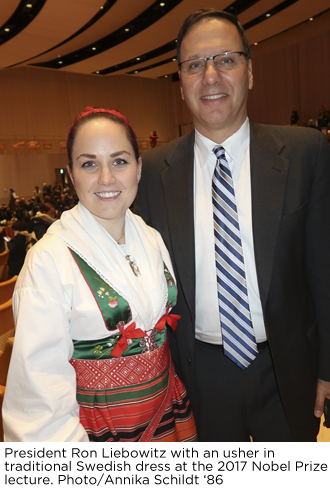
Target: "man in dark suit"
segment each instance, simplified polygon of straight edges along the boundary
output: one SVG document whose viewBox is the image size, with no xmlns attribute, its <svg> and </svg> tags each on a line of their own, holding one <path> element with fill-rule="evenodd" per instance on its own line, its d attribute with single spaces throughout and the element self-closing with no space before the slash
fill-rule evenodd
<svg viewBox="0 0 330 495">
<path fill-rule="evenodd" d="M 188 17 L 181 28 L 178 38 L 178 57 L 182 96 L 192 113 L 195 130 L 190 134 L 143 155 L 143 171 L 134 210 L 161 233 L 172 257 L 178 288 L 178 304 L 174 311 L 181 315 L 176 332 L 169 334 L 170 346 L 177 371 L 186 385 L 191 398 L 197 423 L 200 441 L 265 441 L 315 441 L 326 397 L 330 398 L 330 231 L 330 155 L 327 141 L 321 133 L 310 129 L 259 125 L 249 122 L 247 115 L 248 92 L 254 85 L 248 40 L 238 20 L 229 14 L 211 9 L 203 9 Z M 225 263 L 216 261 L 215 247 L 216 207 L 212 206 L 213 184 L 221 159 L 230 172 L 235 197 L 241 247 L 244 285 L 247 289 L 247 312 L 251 326 L 248 339 L 253 349 L 250 361 L 237 362 L 227 350 L 228 318 L 223 311 L 222 272 Z M 227 288 L 226 305 L 235 308 L 229 300 L 231 290 Z M 237 326 L 234 313 L 232 326 Z"/>
</svg>

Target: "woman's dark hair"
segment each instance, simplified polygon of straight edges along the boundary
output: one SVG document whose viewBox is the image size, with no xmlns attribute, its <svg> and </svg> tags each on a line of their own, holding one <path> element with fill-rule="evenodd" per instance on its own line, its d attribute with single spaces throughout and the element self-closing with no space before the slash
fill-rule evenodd
<svg viewBox="0 0 330 495">
<path fill-rule="evenodd" d="M 91 121 L 98 118 L 104 118 L 116 123 L 123 127 L 132 146 L 136 160 L 139 160 L 139 151 L 136 136 L 128 120 L 119 112 L 113 109 L 109 109 L 86 107 L 86 109 L 79 115 L 71 126 L 68 132 L 67 144 L 68 162 L 68 166 L 72 171 L 72 150 L 74 142 L 78 129 L 87 122 Z"/>
<path fill-rule="evenodd" d="M 223 19 L 228 21 L 235 25 L 237 29 L 242 40 L 244 52 L 247 56 L 248 59 L 250 59 L 251 55 L 249 43 L 246 33 L 238 19 L 235 15 L 228 13 L 224 11 L 220 11 L 212 8 L 205 8 L 197 11 L 192 14 L 186 18 L 179 32 L 177 39 L 177 60 L 180 65 L 180 61 L 181 63 L 180 54 L 182 42 L 184 38 L 192 26 L 206 19 Z"/>
</svg>

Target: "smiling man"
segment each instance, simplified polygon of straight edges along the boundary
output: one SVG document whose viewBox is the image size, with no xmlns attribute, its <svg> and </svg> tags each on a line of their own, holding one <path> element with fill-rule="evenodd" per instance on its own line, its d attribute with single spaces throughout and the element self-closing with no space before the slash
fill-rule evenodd
<svg viewBox="0 0 330 495">
<path fill-rule="evenodd" d="M 177 309 L 181 316 L 176 333 L 170 335 L 172 354 L 179 374 L 186 385 L 193 403 L 200 441 L 271 441 L 315 441 L 326 396 L 330 398 L 330 293 L 328 281 L 330 274 L 330 184 L 329 149 L 326 138 L 316 130 L 260 125 L 250 122 L 247 116 L 248 93 L 253 87 L 252 65 L 248 40 L 236 16 L 212 9 L 203 9 L 188 17 L 181 28 L 177 45 L 181 93 L 192 114 L 195 130 L 187 136 L 144 154 L 142 178 L 134 210 L 161 233 L 170 252 L 176 273 L 179 291 Z"/>
</svg>

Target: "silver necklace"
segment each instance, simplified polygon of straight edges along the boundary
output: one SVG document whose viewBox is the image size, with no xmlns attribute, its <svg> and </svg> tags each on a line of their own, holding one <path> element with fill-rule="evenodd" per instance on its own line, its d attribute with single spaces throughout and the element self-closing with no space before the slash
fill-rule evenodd
<svg viewBox="0 0 330 495">
<path fill-rule="evenodd" d="M 117 243 L 118 245 L 119 243 L 119 241 L 124 237 L 125 233 L 125 230 L 119 239 L 115 239 L 115 240 Z"/>
</svg>

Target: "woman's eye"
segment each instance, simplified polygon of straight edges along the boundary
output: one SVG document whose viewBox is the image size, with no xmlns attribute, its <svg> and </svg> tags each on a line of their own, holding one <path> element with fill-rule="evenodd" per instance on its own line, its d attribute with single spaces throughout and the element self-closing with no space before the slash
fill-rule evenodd
<svg viewBox="0 0 330 495">
<path fill-rule="evenodd" d="M 115 160 L 113 164 L 114 164 L 114 166 L 120 167 L 126 165 L 128 162 L 126 160 L 122 159 L 119 159 L 119 158 Z"/>
<path fill-rule="evenodd" d="M 82 165 L 82 168 L 92 168 L 96 166 L 94 162 L 90 161 L 86 162 L 85 161 Z"/>
</svg>

